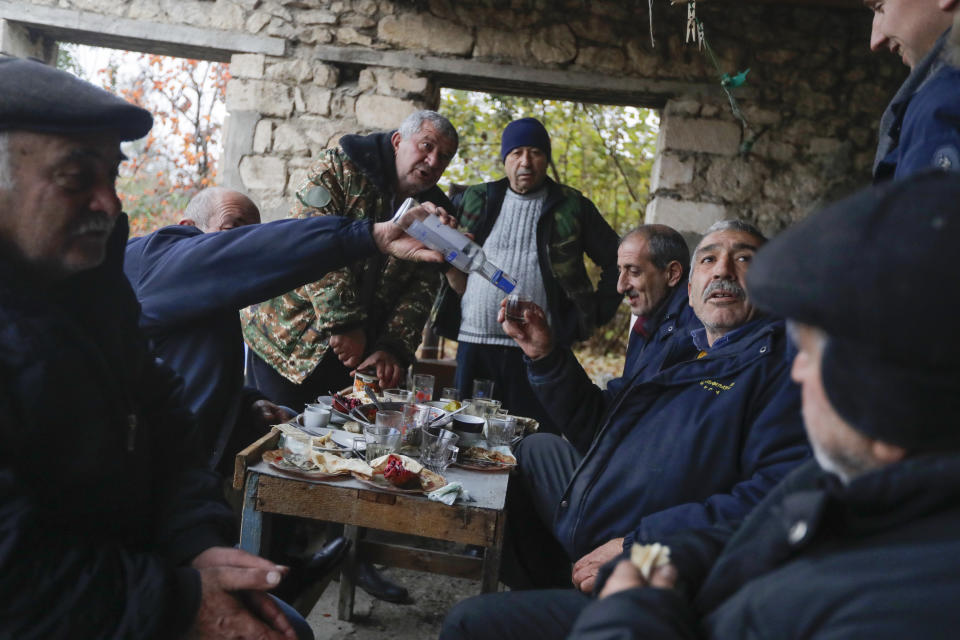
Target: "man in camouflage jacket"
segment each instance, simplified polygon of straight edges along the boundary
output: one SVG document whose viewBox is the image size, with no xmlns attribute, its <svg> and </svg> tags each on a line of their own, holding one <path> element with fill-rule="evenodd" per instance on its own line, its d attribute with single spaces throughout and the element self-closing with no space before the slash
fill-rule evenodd
<svg viewBox="0 0 960 640">
<path fill-rule="evenodd" d="M 588 337 L 594 329 L 611 320 L 623 296 L 617 292 L 617 249 L 620 240 L 589 199 L 574 188 L 554 182 L 546 176 L 551 149 L 549 134 L 540 122 L 530 117 L 511 122 L 502 133 L 501 152 L 506 179 L 472 186 L 464 192 L 457 216 L 463 229 L 473 234 L 489 260 L 518 280 L 517 291 L 525 294 L 546 311 L 557 342 L 566 346 Z M 513 340 L 504 333 L 496 318 L 502 293 L 475 274 L 466 279 L 461 272 L 450 269 L 434 307 L 431 320 L 441 335 L 458 341 L 456 384 L 465 398 L 472 395 L 472 381 L 477 378 L 494 379 L 494 395 L 509 412 L 536 418 L 542 431 L 558 431 L 547 411 L 542 407 L 528 384 L 522 353 Z M 596 288 L 592 285 L 584 264 L 585 255 L 601 268 L 601 276 Z"/>
<path fill-rule="evenodd" d="M 246 309 L 242 314 L 244 338 L 251 350 L 252 384 L 277 401 L 299 411 L 306 402 L 349 383 L 350 369 L 375 369 L 382 386 L 395 386 L 404 368 L 412 362 L 438 281 L 437 268 L 393 259 L 376 257 L 360 260 L 317 281 Z M 456 132 L 446 119 L 432 111 L 420 111 L 408 117 L 396 132 L 343 136 L 338 147 L 324 152 L 312 166 L 309 177 L 297 193 L 291 217 L 304 218 L 321 215 L 336 215 L 355 219 L 388 220 L 406 197 L 429 201 L 451 213 L 453 206 L 435 185 L 459 146 Z"/>
</svg>

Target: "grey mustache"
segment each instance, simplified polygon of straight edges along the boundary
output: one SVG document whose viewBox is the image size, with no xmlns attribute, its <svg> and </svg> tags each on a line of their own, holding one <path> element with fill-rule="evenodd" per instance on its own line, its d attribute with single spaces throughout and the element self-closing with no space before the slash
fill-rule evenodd
<svg viewBox="0 0 960 640">
<path fill-rule="evenodd" d="M 92 216 L 82 220 L 75 225 L 71 231 L 71 234 L 79 235 L 89 233 L 105 233 L 111 231 L 115 223 L 115 220 L 105 216 Z"/>
<path fill-rule="evenodd" d="M 706 288 L 703 294 L 702 298 L 705 302 L 713 292 L 719 292 L 728 293 L 739 298 L 745 298 L 745 291 L 740 285 L 735 282 L 726 280 L 713 280 Z"/>
</svg>

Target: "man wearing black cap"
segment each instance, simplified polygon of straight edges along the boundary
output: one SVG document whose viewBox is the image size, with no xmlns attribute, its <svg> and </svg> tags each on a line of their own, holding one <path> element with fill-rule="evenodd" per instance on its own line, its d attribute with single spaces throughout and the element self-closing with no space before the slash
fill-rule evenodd
<svg viewBox="0 0 960 640">
<path fill-rule="evenodd" d="M 180 400 L 179 379 L 154 359 L 137 327 L 138 306 L 121 267 L 128 228 L 114 186 L 121 155 L 119 142 L 145 136 L 152 124 L 151 114 L 78 79 L 34 61 L 0 59 L 0 378 L 0 602 L 0 638 L 158 638 L 297 637 L 288 620 L 265 592 L 278 584 L 286 568 L 233 548 L 232 514 L 219 497 L 219 478 L 204 468 L 192 417 Z"/>
<path fill-rule="evenodd" d="M 619 303 L 616 261 L 618 236 L 600 215 L 593 203 L 573 188 L 558 184 L 546 176 L 552 147 L 545 127 L 532 117 L 511 121 L 502 134 L 501 153 L 506 179 L 469 187 L 463 194 L 458 216 L 461 224 L 482 245 L 487 258 L 518 280 L 517 289 L 547 311 L 557 341 L 562 347 L 587 338 L 593 329 L 611 320 Z M 431 316 L 439 334 L 458 341 L 456 384 L 464 398 L 472 396 L 472 380 L 479 378 L 495 380 L 494 395 L 510 413 L 534 417 L 540 422 L 540 431 L 557 432 L 558 427 L 527 385 L 521 351 L 503 331 L 496 320 L 502 293 L 479 276 L 467 276 L 455 270 L 448 271 Z M 602 269 L 600 279 L 595 290 L 584 268 L 584 254 Z"/>
<path fill-rule="evenodd" d="M 960 239 L 960 182 L 955 175 L 923 174 L 886 187 L 869 189 L 830 207 L 781 235 L 758 255 L 748 278 L 752 298 L 760 305 L 792 319 L 792 334 L 798 350 L 791 375 L 802 388 L 804 423 L 817 459 L 791 473 L 733 532 L 728 526 L 702 535 L 666 536 L 671 562 L 653 573 L 648 583 L 628 561 L 616 564 L 597 601 L 584 610 L 570 637 L 594 640 L 634 638 L 955 638 L 960 619 L 960 428 L 960 353 L 950 338 L 957 322 L 960 278 L 953 262 Z"/>
</svg>

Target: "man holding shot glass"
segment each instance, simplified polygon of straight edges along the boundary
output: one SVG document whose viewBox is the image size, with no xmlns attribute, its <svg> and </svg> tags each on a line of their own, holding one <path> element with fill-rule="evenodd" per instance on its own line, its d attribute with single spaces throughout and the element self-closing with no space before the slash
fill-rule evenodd
<svg viewBox="0 0 960 640">
<path fill-rule="evenodd" d="M 571 187 L 558 184 L 546 176 L 551 153 L 550 137 L 544 126 L 534 118 L 524 118 L 511 122 L 502 134 L 501 153 L 506 178 L 466 189 L 458 215 L 461 226 L 482 246 L 485 256 L 518 281 L 515 291 L 547 310 L 549 321 L 560 342 L 565 345 L 588 337 L 594 328 L 611 320 L 621 299 L 616 290 L 616 255 L 618 238 L 590 200 Z M 510 413 L 532 417 L 539 421 L 541 431 L 556 432 L 552 419 L 529 389 L 521 351 L 496 322 L 502 293 L 481 277 L 450 269 L 430 317 L 439 334 L 458 341 L 456 384 L 464 398 L 470 397 L 472 380 L 479 378 L 495 380 L 494 395 Z M 602 269 L 598 288 L 594 289 L 584 267 L 584 254 Z"/>
</svg>

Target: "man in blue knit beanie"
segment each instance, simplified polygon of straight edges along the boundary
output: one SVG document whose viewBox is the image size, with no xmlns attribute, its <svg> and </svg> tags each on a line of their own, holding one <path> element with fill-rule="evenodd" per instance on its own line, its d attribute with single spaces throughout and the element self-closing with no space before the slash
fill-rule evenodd
<svg viewBox="0 0 960 640">
<path fill-rule="evenodd" d="M 565 346 L 588 337 L 595 328 L 611 320 L 622 297 L 617 291 L 617 257 L 618 237 L 590 200 L 574 188 L 556 183 L 546 175 L 551 155 L 550 135 L 538 119 L 526 117 L 510 122 L 502 133 L 500 153 L 506 177 L 498 181 L 471 186 L 464 193 L 458 212 L 459 223 L 481 244 L 488 259 L 518 281 L 517 289 L 546 311 L 558 345 Z M 458 341 L 456 384 L 464 398 L 473 397 L 472 382 L 476 379 L 494 380 L 493 395 L 509 413 L 536 418 L 542 431 L 559 432 L 558 426 L 528 385 L 521 348 L 505 333 L 497 321 L 502 293 L 482 278 L 450 269 L 431 316 L 439 334 Z M 584 253 L 602 270 L 598 286 L 594 288 L 584 268 Z"/>
</svg>

